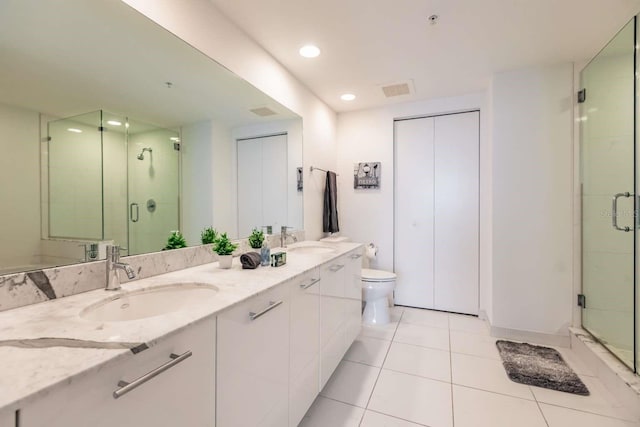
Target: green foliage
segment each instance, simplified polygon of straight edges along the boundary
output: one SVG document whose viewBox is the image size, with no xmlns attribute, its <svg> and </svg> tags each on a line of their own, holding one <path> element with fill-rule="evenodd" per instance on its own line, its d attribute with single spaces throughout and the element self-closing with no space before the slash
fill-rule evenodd
<svg viewBox="0 0 640 427">
<path fill-rule="evenodd" d="M 220 255 L 231 255 L 234 250 L 236 249 L 238 245 L 231 242 L 226 233 L 222 233 L 214 242 L 213 247 L 213 251 Z"/>
<path fill-rule="evenodd" d="M 172 231 L 168 239 L 167 244 L 162 250 L 167 250 L 183 248 L 187 247 L 186 241 L 183 235 L 178 231 Z"/>
<path fill-rule="evenodd" d="M 210 244 L 215 242 L 217 236 L 217 232 L 214 228 L 210 227 L 206 227 L 201 233 L 201 238 L 202 244 Z"/>
<path fill-rule="evenodd" d="M 264 234 L 262 231 L 258 231 L 255 227 L 252 231 L 251 235 L 248 237 L 248 241 L 251 247 L 252 248 L 256 249 L 261 248 L 262 244 L 264 240 Z"/>
</svg>

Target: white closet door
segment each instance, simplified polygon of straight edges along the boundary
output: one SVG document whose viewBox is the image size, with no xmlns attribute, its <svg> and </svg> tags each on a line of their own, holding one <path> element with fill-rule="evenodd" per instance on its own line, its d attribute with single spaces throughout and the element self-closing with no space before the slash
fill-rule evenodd
<svg viewBox="0 0 640 427">
<path fill-rule="evenodd" d="M 265 225 L 262 221 L 263 215 L 263 202 L 262 198 L 263 176 L 262 167 L 263 163 L 262 156 L 262 141 L 259 139 L 237 140 L 237 166 L 238 188 L 237 192 L 238 196 L 238 237 L 245 237 L 249 235 L 253 227 Z"/>
<path fill-rule="evenodd" d="M 435 286 L 434 309 L 471 314 L 478 314 L 479 259 L 479 111 L 435 117 Z"/>
<path fill-rule="evenodd" d="M 262 160 L 263 164 L 262 189 L 263 208 L 262 213 L 262 223 L 256 225 L 272 225 L 274 233 L 279 233 L 281 225 L 290 225 L 287 223 L 288 205 L 288 184 L 287 180 L 288 174 L 287 149 L 287 135 L 277 135 L 260 138 L 262 142 Z"/>
<path fill-rule="evenodd" d="M 434 283 L 433 279 L 434 253 L 434 118 L 395 121 L 395 222 L 394 269 L 397 276 L 395 295 L 395 304 L 425 308 L 433 308 Z"/>
</svg>

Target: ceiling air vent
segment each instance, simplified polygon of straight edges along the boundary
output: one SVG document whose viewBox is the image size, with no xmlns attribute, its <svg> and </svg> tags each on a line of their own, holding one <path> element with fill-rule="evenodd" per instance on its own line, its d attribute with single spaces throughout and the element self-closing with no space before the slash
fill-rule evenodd
<svg viewBox="0 0 640 427">
<path fill-rule="evenodd" d="M 411 94 L 413 92 L 412 85 L 412 81 L 403 82 L 382 86 L 381 88 L 385 96 L 385 97 L 389 98 L 398 96 L 407 95 Z"/>
<path fill-rule="evenodd" d="M 276 112 L 267 107 L 260 107 L 256 108 L 250 109 L 251 112 L 261 117 L 262 117 L 270 116 L 278 114 Z"/>
</svg>

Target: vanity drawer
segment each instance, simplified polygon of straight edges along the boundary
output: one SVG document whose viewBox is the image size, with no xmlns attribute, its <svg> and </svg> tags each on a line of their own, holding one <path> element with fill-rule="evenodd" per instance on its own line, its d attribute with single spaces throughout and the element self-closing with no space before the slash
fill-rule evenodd
<svg viewBox="0 0 640 427">
<path fill-rule="evenodd" d="M 215 318 L 211 317 L 188 327 L 182 331 L 137 354 L 128 355 L 112 365 L 51 391 L 21 410 L 21 427 L 111 427 L 115 426 L 136 427 L 147 425 L 172 427 L 178 425 L 215 426 Z M 130 390 L 115 398 L 114 391 L 123 389 L 118 384 L 121 380 L 131 384 Z M 144 383 L 139 379 L 155 370 L 162 371 Z M 174 359 L 171 354 L 182 357 Z"/>
</svg>

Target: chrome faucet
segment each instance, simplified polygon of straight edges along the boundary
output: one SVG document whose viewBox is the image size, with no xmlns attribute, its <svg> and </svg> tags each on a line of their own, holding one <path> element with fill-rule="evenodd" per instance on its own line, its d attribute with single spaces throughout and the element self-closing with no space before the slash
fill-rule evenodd
<svg viewBox="0 0 640 427">
<path fill-rule="evenodd" d="M 291 237 L 294 242 L 297 242 L 297 238 L 292 234 L 287 232 L 287 229 L 293 228 L 294 227 L 281 226 L 280 246 L 283 248 L 286 248 L 286 244 L 288 236 L 289 237 Z"/>
<path fill-rule="evenodd" d="M 120 262 L 120 246 L 108 245 L 106 248 L 106 290 L 119 290 L 121 286 L 118 273 L 119 268 L 125 271 L 129 279 L 135 278 L 136 276 L 134 271 L 129 264 Z"/>
</svg>

